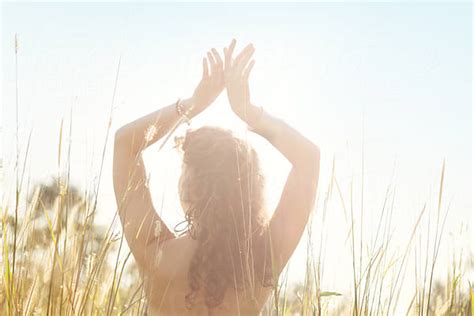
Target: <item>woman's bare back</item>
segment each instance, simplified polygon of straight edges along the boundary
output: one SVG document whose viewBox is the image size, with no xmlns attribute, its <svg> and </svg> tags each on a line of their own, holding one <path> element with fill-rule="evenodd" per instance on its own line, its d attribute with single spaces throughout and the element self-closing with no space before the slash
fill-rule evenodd
<svg viewBox="0 0 474 316">
<path fill-rule="evenodd" d="M 155 267 L 150 267 L 149 271 L 156 271 L 155 275 L 144 275 L 145 284 L 148 300 L 148 316 L 157 315 L 259 315 L 262 308 L 271 292 L 272 287 L 264 288 L 257 285 L 253 295 L 247 291 L 237 291 L 231 288 L 227 289 L 225 297 L 223 301 L 219 306 L 212 310 L 208 310 L 201 291 L 196 300 L 195 304 L 191 310 L 187 309 L 185 305 L 185 296 L 189 293 L 188 276 L 188 272 L 191 259 L 197 246 L 197 242 L 186 235 L 181 237 L 164 242 L 159 250 L 156 251 Z"/>
</svg>

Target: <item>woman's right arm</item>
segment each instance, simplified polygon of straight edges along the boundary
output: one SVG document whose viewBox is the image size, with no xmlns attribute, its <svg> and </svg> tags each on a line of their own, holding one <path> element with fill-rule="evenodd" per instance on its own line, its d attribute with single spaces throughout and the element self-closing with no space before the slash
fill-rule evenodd
<svg viewBox="0 0 474 316">
<path fill-rule="evenodd" d="M 276 276 L 280 273 L 293 253 L 301 237 L 313 208 L 318 184 L 320 163 L 320 152 L 318 147 L 309 140 L 283 121 L 272 116 L 250 102 L 248 83 L 248 78 L 254 63 L 253 61 L 249 62 L 254 52 L 253 45 L 248 45 L 233 61 L 232 54 L 235 44 L 234 40 L 229 48 L 225 48 L 225 70 L 227 94 L 233 111 L 248 125 L 250 129 L 265 138 L 288 159 L 292 166 L 277 207 L 270 221 L 269 225 L 275 271 Z"/>
<path fill-rule="evenodd" d="M 123 231 L 132 252 L 139 266 L 147 269 L 154 268 L 153 262 L 159 246 L 164 242 L 175 237 L 158 215 L 154 208 L 148 184 L 148 180 L 142 154 L 145 149 L 172 131 L 181 118 L 176 109 L 176 105 L 172 104 L 133 121 L 120 128 L 115 135 L 113 166 L 113 181 L 119 216 L 123 227 Z M 203 58 L 203 74 L 200 82 L 191 97 L 183 100 L 182 105 L 184 111 L 188 113 L 190 119 L 203 111 L 214 101 L 224 88 L 222 62 L 220 57 L 214 48 L 212 54 L 208 52 L 208 59 Z"/>
</svg>

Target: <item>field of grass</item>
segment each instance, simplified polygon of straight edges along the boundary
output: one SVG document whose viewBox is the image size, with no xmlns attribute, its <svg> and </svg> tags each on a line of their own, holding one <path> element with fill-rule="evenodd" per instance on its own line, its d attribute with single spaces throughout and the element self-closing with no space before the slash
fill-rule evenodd
<svg viewBox="0 0 474 316">
<path fill-rule="evenodd" d="M 328 187 L 320 187 L 316 208 L 307 230 L 306 258 L 304 282 L 297 284 L 290 281 L 286 272 L 281 275 L 279 282 L 264 309 L 263 315 L 472 315 L 474 292 L 466 271 L 473 268 L 469 250 L 455 254 L 443 281 L 435 279 L 438 262 L 442 259 L 438 255 L 446 235 L 445 228 L 446 219 L 454 214 L 444 202 L 443 190 L 445 175 L 445 163 L 440 166 L 440 180 L 438 185 L 436 205 L 421 208 L 403 249 L 393 246 L 393 228 L 390 223 L 394 213 L 393 203 L 395 199 L 394 188 L 389 184 L 378 219 L 375 238 L 367 239 L 362 228 L 368 219 L 364 216 L 364 206 L 352 204 L 352 192 L 365 191 L 351 187 L 349 196 L 344 196 L 335 174 L 335 166 L 328 180 Z M 61 125 L 57 158 L 58 174 L 50 182 L 31 185 L 26 184 L 27 175 L 24 166 L 28 158 L 28 145 L 22 150 L 24 157 L 17 154 L 14 179 L 2 180 L 10 187 L 3 187 L 3 192 L 13 192 L 14 201 L 3 199 L 1 210 L 1 238 L 0 315 L 142 315 L 147 307 L 139 272 L 120 232 L 117 215 L 108 225 L 98 225 L 96 219 L 99 212 L 97 201 L 100 194 L 100 180 L 91 192 L 82 192 L 70 183 L 70 147 L 64 148 L 64 140 L 69 131 Z M 324 228 L 328 203 L 335 204 L 348 218 L 350 229 L 346 232 L 350 245 L 352 261 L 352 289 L 349 295 L 338 289 L 327 290 L 321 286 L 324 273 L 338 273 L 324 266 L 324 251 L 330 243 Z M 408 281 L 415 284 L 415 290 L 409 294 L 409 303 L 399 300 Z M 410 266 L 414 273 L 407 273 Z M 109 131 L 104 137 L 107 143 Z M 13 152 L 19 153 L 21 149 L 17 148 Z"/>
<path fill-rule="evenodd" d="M 306 260 L 306 272 L 303 284 L 289 282 L 287 273 L 283 273 L 272 297 L 265 306 L 264 315 L 350 315 L 387 315 L 403 313 L 409 315 L 472 315 L 472 286 L 466 278 L 467 262 L 462 253 L 456 255 L 443 283 L 434 279 L 439 249 L 445 235 L 444 225 L 450 210 L 442 206 L 443 198 L 444 164 L 442 165 L 439 187 L 438 205 L 434 212 L 426 207 L 421 209 L 404 250 L 392 249 L 390 224 L 393 213 L 393 197 L 391 187 L 387 189 L 386 202 L 381 211 L 375 240 L 366 241 L 356 223 L 363 220 L 363 216 L 341 192 L 337 179 L 332 174 L 327 188 L 320 188 L 318 203 L 307 231 Z M 129 252 L 124 247 L 125 240 L 117 228 L 117 217 L 107 226 L 96 225 L 98 189 L 94 192 L 81 192 L 69 183 L 67 169 L 66 176 L 55 177 L 48 183 L 39 183 L 23 192 L 25 174 L 18 171 L 18 179 L 12 182 L 16 185 L 14 204 L 6 204 L 1 210 L 2 250 L 0 289 L 0 311 L 4 315 L 142 315 L 146 304 L 138 270 Z M 351 244 L 353 285 L 351 295 L 343 295 L 336 290 L 326 291 L 320 287 L 324 262 L 324 250 L 328 244 L 323 228 L 318 231 L 315 227 L 323 227 L 329 200 L 337 201 L 342 209 L 350 217 L 351 229 L 347 233 Z M 400 307 L 399 298 L 407 278 L 414 277 L 407 274 L 407 267 L 415 257 L 416 288 L 409 303 Z M 421 246 L 417 242 L 422 234 L 429 234 L 428 244 Z M 58 162 L 68 158 L 58 155 Z M 421 225 L 427 220 L 430 228 Z M 326 268 L 326 273 L 338 273 Z"/>
</svg>

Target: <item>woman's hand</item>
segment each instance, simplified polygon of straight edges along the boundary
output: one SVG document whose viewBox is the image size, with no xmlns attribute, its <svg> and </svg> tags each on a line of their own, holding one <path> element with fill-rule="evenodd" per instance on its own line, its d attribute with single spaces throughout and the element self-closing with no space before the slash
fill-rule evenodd
<svg viewBox="0 0 474 316">
<path fill-rule="evenodd" d="M 252 44 L 248 44 L 234 60 L 232 57 L 236 42 L 234 38 L 228 48 L 224 48 L 225 62 L 224 68 L 225 82 L 228 97 L 232 110 L 242 119 L 246 120 L 248 110 L 250 103 L 250 97 L 248 81 L 249 76 L 254 64 L 254 60 L 250 61 L 251 58 L 255 50 Z"/>
<path fill-rule="evenodd" d="M 192 97 L 189 102 L 192 107 L 191 115 L 194 116 L 205 110 L 218 96 L 222 91 L 224 87 L 224 79 L 223 62 L 216 49 L 212 48 L 211 52 L 207 52 L 207 58 L 203 58 L 203 69 L 202 78 L 195 90 Z M 209 62 L 210 68 L 208 65 Z"/>
</svg>

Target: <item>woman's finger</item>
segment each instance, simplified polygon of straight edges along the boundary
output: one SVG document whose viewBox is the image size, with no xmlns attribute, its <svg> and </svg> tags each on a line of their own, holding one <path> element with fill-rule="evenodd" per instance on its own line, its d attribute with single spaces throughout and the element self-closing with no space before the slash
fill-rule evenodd
<svg viewBox="0 0 474 316">
<path fill-rule="evenodd" d="M 207 60 L 204 56 L 203 61 L 203 71 L 202 78 L 204 79 L 209 77 L 209 69 Z"/>
<path fill-rule="evenodd" d="M 207 52 L 207 57 L 210 63 L 211 72 L 211 76 L 215 74 L 216 72 L 216 60 L 215 62 L 214 58 L 210 52 Z"/>
<path fill-rule="evenodd" d="M 255 48 L 252 47 L 246 54 L 242 55 L 241 59 L 240 60 L 235 62 L 235 72 L 238 74 L 242 73 L 242 72 L 252 57 L 255 51 Z"/>
<path fill-rule="evenodd" d="M 243 72 L 242 78 L 247 81 L 252 70 L 255 63 L 255 60 L 252 60 L 248 65 Z"/>
<path fill-rule="evenodd" d="M 226 69 L 230 69 L 232 60 L 232 55 L 236 44 L 236 40 L 234 38 L 231 42 L 231 43 L 228 48 L 224 48 L 225 66 Z"/>
<path fill-rule="evenodd" d="M 207 52 L 207 57 L 211 65 L 211 66 L 216 63 L 216 62 L 211 52 Z"/>
<path fill-rule="evenodd" d="M 227 56 L 227 48 L 225 47 L 223 48 L 224 58 L 224 72 L 228 72 L 227 71 L 230 67 L 230 63 Z"/>
<path fill-rule="evenodd" d="M 222 60 L 219 54 L 215 48 L 212 48 L 212 53 L 216 61 L 218 67 L 221 68 L 222 68 L 223 64 Z"/>
<path fill-rule="evenodd" d="M 237 55 L 234 61 L 234 66 L 244 57 L 251 52 L 254 48 L 252 43 L 250 43 Z"/>
<path fill-rule="evenodd" d="M 215 67 L 215 71 L 214 78 L 216 82 L 217 85 L 221 85 L 223 81 L 223 63 L 221 58 L 219 54 L 215 48 L 211 48 L 213 49 L 211 50 L 214 58 L 216 62 Z"/>
</svg>

